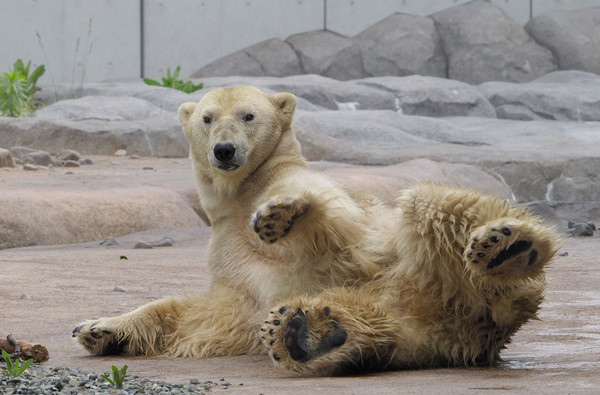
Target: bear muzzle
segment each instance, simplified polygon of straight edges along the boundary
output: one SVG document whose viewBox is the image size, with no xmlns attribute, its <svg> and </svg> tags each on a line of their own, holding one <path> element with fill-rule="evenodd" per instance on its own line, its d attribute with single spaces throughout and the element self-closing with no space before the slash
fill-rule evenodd
<svg viewBox="0 0 600 395">
<path fill-rule="evenodd" d="M 227 172 L 236 170 L 245 163 L 245 158 L 246 156 L 243 150 L 236 148 L 231 142 L 221 142 L 215 144 L 209 157 L 210 165 Z"/>
</svg>

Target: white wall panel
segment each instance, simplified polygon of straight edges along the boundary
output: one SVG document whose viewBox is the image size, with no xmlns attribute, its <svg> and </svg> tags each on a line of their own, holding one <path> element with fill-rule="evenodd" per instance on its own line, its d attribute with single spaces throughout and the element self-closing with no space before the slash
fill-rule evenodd
<svg viewBox="0 0 600 395">
<path fill-rule="evenodd" d="M 83 72 L 87 81 L 125 78 L 139 75 L 140 57 L 139 0 L 133 0 L 0 0 L 0 24 L 3 28 L 0 38 L 0 73 L 10 69 L 16 59 L 31 60 L 34 65 L 45 64 L 47 70 L 40 83 L 51 84 L 51 74 L 56 84 L 69 83 L 73 80 L 79 83 Z M 92 22 L 91 33 L 88 38 L 90 18 Z M 41 36 L 43 49 L 39 42 L 36 32 Z"/>
<path fill-rule="evenodd" d="M 395 12 L 427 16 L 450 7 L 465 3 L 470 0 L 327 0 L 327 29 L 348 36 L 353 36 Z M 529 20 L 530 0 L 493 0 L 492 2 L 501 8 L 511 17 L 523 26 Z"/>
<path fill-rule="evenodd" d="M 537 16 L 544 13 L 552 11 L 562 11 L 593 7 L 600 7 L 600 1 L 596 0 L 532 0 L 532 11 L 533 17 Z"/>
<path fill-rule="evenodd" d="M 252 0 L 240 1 L 206 0 L 202 1 L 192 0 L 146 0 L 144 4 L 145 14 L 144 24 L 145 36 L 144 54 L 145 62 L 145 75 L 154 78 L 165 75 L 167 67 L 173 68 L 180 64 L 184 76 L 190 75 L 206 64 L 223 56 L 258 42 L 274 37 L 284 39 L 293 34 L 323 28 L 323 0 Z"/>
</svg>

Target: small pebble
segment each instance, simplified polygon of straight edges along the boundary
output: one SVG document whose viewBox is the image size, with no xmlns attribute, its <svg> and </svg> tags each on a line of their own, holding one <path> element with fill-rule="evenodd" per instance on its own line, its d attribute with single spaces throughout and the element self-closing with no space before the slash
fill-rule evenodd
<svg viewBox="0 0 600 395">
<path fill-rule="evenodd" d="M 23 165 L 23 169 L 29 171 L 34 171 L 38 170 L 38 166 L 37 166 L 33 164 L 27 163 Z"/>
<path fill-rule="evenodd" d="M 143 167 L 143 170 L 154 170 L 154 168 L 152 167 Z"/>
<path fill-rule="evenodd" d="M 158 241 L 153 242 L 149 243 L 152 247 L 168 247 L 173 246 L 174 242 L 174 241 L 172 238 L 168 237 L 164 237 Z"/>
<path fill-rule="evenodd" d="M 135 155 L 131 155 L 129 158 L 134 160 L 139 159 L 140 159 L 140 156 L 138 155 L 133 154 Z"/>
<path fill-rule="evenodd" d="M 117 150 L 114 154 L 114 156 L 122 157 L 127 156 L 127 151 L 123 149 L 121 149 Z"/>
<path fill-rule="evenodd" d="M 119 243 L 113 237 L 109 237 L 100 243 L 101 246 L 119 246 Z"/>
<path fill-rule="evenodd" d="M 123 292 L 127 293 L 128 291 L 124 287 L 120 286 L 116 286 L 113 290 L 113 291 L 118 292 Z"/>
<path fill-rule="evenodd" d="M 80 164 L 85 165 L 92 165 L 93 163 L 93 161 L 91 159 L 87 158 L 80 160 Z"/>
<path fill-rule="evenodd" d="M 154 247 L 150 244 L 142 241 L 138 241 L 134 246 L 133 248 L 136 249 L 151 249 Z"/>
<path fill-rule="evenodd" d="M 20 299 L 23 300 L 30 300 L 31 298 L 28 294 L 24 293 L 20 295 Z"/>
<path fill-rule="evenodd" d="M 79 161 L 72 160 L 68 160 L 63 163 L 63 167 L 80 167 L 80 165 Z"/>
</svg>

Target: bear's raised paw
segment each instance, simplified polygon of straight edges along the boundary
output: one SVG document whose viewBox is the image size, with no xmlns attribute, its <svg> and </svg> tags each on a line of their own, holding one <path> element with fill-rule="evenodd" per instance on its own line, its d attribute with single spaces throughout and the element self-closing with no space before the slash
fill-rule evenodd
<svg viewBox="0 0 600 395">
<path fill-rule="evenodd" d="M 270 243 L 274 243 L 286 235 L 290 232 L 295 221 L 307 212 L 310 206 L 308 201 L 301 199 L 295 199 L 288 197 L 276 197 L 259 207 L 254 216 L 251 223 L 254 230 L 259 236 L 261 240 Z"/>
<path fill-rule="evenodd" d="M 476 229 L 471 236 L 470 243 L 465 250 L 464 255 L 466 262 L 470 264 L 472 269 L 481 272 L 485 272 L 492 275 L 499 274 L 506 274 L 509 272 L 516 274 L 525 270 L 530 266 L 536 263 L 538 256 L 538 252 L 534 245 L 535 240 L 533 236 L 525 233 L 517 224 L 495 224 L 488 226 L 484 226 Z"/>
</svg>

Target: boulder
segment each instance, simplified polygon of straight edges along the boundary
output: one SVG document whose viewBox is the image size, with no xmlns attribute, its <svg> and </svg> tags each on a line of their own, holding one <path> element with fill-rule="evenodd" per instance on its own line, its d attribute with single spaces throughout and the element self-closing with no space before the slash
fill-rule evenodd
<svg viewBox="0 0 600 395">
<path fill-rule="evenodd" d="M 130 121 L 147 119 L 158 115 L 162 110 L 147 101 L 127 96 L 95 96 L 86 96 L 76 99 L 62 100 L 42 108 L 33 113 L 32 117 L 49 120 L 61 120 L 84 121 L 90 120 L 101 121 Z"/>
<path fill-rule="evenodd" d="M 479 90 L 468 84 L 458 81 L 432 77 L 413 75 L 405 77 L 375 77 L 359 80 L 356 84 L 377 88 L 383 90 L 390 90 L 394 92 L 397 102 L 398 110 L 407 115 L 416 115 L 433 117 L 456 116 L 496 117 L 496 111 L 494 107 Z"/>
<path fill-rule="evenodd" d="M 532 18 L 525 26 L 526 31 L 541 45 L 551 50 L 558 63 L 558 67 L 563 70 L 574 69 L 600 74 L 600 7 L 595 7 L 566 11 L 556 11 L 543 14 Z"/>
<path fill-rule="evenodd" d="M 263 89 L 275 92 L 287 91 L 323 109 L 336 110 L 370 110 L 375 109 L 398 110 L 394 94 L 388 90 L 356 84 L 351 81 L 344 82 L 316 75 L 299 75 L 282 79 L 271 78 L 254 80 L 254 84 Z"/>
<path fill-rule="evenodd" d="M 191 75 L 192 78 L 197 78 L 219 76 L 270 76 L 279 77 L 300 74 L 301 72 L 300 62 L 295 52 L 288 43 L 276 38 L 272 38 L 250 46 L 240 51 L 238 51 L 219 59 L 203 67 Z"/>
<path fill-rule="evenodd" d="M 294 50 L 298 55 L 302 69 L 303 74 L 317 74 L 339 80 L 347 80 L 361 78 L 362 74 L 360 50 L 355 41 L 345 36 L 328 31 L 320 30 L 294 35 L 289 37 L 285 40 Z"/>
<path fill-rule="evenodd" d="M 420 16 L 397 13 L 386 18 L 357 35 L 355 39 L 360 49 L 364 76 L 402 76 L 414 74 L 418 74 L 442 77 L 447 77 L 445 57 L 432 19 Z"/>
<path fill-rule="evenodd" d="M 83 98 L 60 101 L 39 110 L 32 117 L 20 120 L 8 118 L 0 118 L 1 141 L 3 145 L 40 147 L 50 152 L 59 152 L 65 149 L 75 150 L 87 155 L 110 155 L 119 149 L 126 149 L 129 153 L 142 156 L 183 157 L 188 155 L 188 142 L 181 131 L 181 127 L 175 111 L 165 111 L 144 100 L 131 97 L 113 96 L 84 96 Z"/>
<path fill-rule="evenodd" d="M 452 141 L 461 131 L 446 121 L 423 117 L 409 116 L 390 111 L 369 111 L 344 112 L 342 116 L 339 112 L 328 111 L 318 112 L 298 112 L 293 125 L 297 136 L 302 145 L 303 153 L 310 161 L 330 161 L 366 165 L 387 165 L 396 164 L 423 155 L 423 149 L 410 155 L 411 148 L 424 146 L 439 147 L 440 143 Z"/>
<path fill-rule="evenodd" d="M 89 96 L 103 96 L 120 98 L 125 97 L 140 99 L 168 112 L 176 112 L 181 103 L 188 101 L 198 101 L 206 91 L 202 89 L 190 94 L 174 89 L 165 87 L 151 86 L 146 84 L 141 80 L 136 80 L 132 81 L 87 83 L 75 92 L 70 84 L 66 84 L 51 86 L 42 86 L 42 90 L 36 93 L 36 97 L 43 101 L 47 106 L 60 101 L 83 98 Z"/>
<path fill-rule="evenodd" d="M 10 150 L 13 157 L 17 159 L 22 163 L 38 165 L 47 166 L 51 165 L 53 161 L 51 156 L 48 152 L 37 149 L 21 146 L 13 146 Z"/>
<path fill-rule="evenodd" d="M 527 83 L 487 82 L 477 87 L 496 108 L 498 118 L 524 120 L 535 120 L 588 121 L 600 121 L 600 75 L 579 71 L 556 71 Z"/>
<path fill-rule="evenodd" d="M 0 250 L 10 248 L 25 246 L 63 244 L 103 239 L 110 236 L 123 235 L 145 230 L 173 227 L 199 226 L 202 221 L 181 195 L 173 191 L 154 187 L 140 186 L 132 188 L 121 187 L 102 190 L 77 190 L 61 188 L 43 188 L 7 190 L 0 190 Z"/>
<path fill-rule="evenodd" d="M 551 52 L 538 44 L 513 20 L 500 8 L 491 2 L 482 0 L 477 0 L 455 6 L 431 15 L 435 23 L 443 50 L 448 59 L 448 77 L 473 84 L 491 81 L 523 82 L 532 80 L 556 69 L 556 64 Z"/>
</svg>

